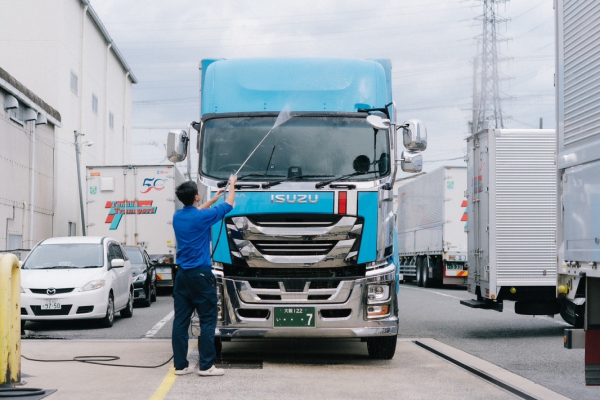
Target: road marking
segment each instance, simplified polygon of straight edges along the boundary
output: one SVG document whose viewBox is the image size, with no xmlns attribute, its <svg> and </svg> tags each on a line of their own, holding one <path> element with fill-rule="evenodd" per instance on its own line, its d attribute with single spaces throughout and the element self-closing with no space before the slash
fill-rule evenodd
<svg viewBox="0 0 600 400">
<path fill-rule="evenodd" d="M 435 291 L 431 290 L 424 289 L 404 286 L 404 288 L 414 290 L 421 291 L 429 293 L 433 293 L 442 296 L 449 297 L 460 300 L 465 300 L 465 298 L 462 298 Z M 572 325 L 566 322 L 557 320 L 551 317 L 547 316 L 534 316 L 534 317 L 561 325 L 569 327 L 572 327 Z M 510 309 L 504 309 L 504 311 L 513 312 L 514 314 L 514 310 Z"/>
<path fill-rule="evenodd" d="M 454 296 L 439 292 L 436 291 L 423 289 L 410 287 L 404 286 L 403 288 L 412 290 L 416 290 L 431 293 L 438 294 L 438 295 L 452 298 L 460 300 L 464 300 L 466 299 Z"/>
<path fill-rule="evenodd" d="M 172 366 L 158 388 L 150 398 L 149 400 L 163 400 L 170 390 L 178 376 L 174 374 L 175 368 Z M 197 348 L 197 344 L 194 344 L 189 348 L 188 353 L 188 357 L 191 352 Z"/>
<path fill-rule="evenodd" d="M 150 338 L 154 337 L 163 326 L 170 320 L 174 317 L 174 309 L 155 325 L 145 334 L 143 338 Z"/>
<path fill-rule="evenodd" d="M 178 376 L 174 374 L 175 369 L 173 365 L 169 370 L 166 376 L 158 388 L 155 392 L 151 397 L 150 400 L 162 400 L 167 394 Z"/>
</svg>

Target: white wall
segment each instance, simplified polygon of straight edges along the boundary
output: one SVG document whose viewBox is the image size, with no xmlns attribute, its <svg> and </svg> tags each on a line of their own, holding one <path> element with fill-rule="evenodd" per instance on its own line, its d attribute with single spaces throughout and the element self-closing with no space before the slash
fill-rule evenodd
<svg viewBox="0 0 600 400">
<path fill-rule="evenodd" d="M 0 63 L 6 71 L 60 112 L 62 119 L 62 128 L 56 128 L 54 236 L 67 236 L 69 222 L 77 222 L 77 233 L 81 235 L 81 227 L 73 131 L 85 133 L 81 140 L 94 142 L 91 147 L 84 146 L 81 155 L 81 167 L 84 172 L 87 165 L 125 164 L 130 162 L 132 81 L 127 75 L 127 71 L 109 46 L 104 36 L 88 13 L 84 13 L 84 6 L 80 0 L 0 0 Z M 71 71 L 78 75 L 78 91 L 74 94 L 70 87 Z M 98 113 L 92 111 L 92 92 L 98 97 Z M 114 114 L 114 128 L 109 128 L 109 111 Z"/>
<path fill-rule="evenodd" d="M 10 112 L 4 109 L 4 94 L 7 92 L 0 88 L 0 186 L 1 190 L 0 195 L 0 250 L 7 250 L 9 241 L 9 235 L 21 236 L 20 243 L 11 248 L 30 248 L 36 243 L 44 238 L 52 236 L 53 226 L 54 184 L 54 126 L 51 124 L 34 126 L 34 121 L 21 123 L 17 122 L 10 118 Z M 35 129 L 35 176 L 33 218 L 34 225 L 32 241 L 29 240 L 30 204 L 31 155 L 34 129 Z"/>
</svg>

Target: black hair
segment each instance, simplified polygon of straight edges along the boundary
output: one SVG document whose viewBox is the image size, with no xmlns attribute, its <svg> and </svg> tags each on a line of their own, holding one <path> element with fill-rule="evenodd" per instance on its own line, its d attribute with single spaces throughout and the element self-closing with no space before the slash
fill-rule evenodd
<svg viewBox="0 0 600 400">
<path fill-rule="evenodd" d="M 195 197 L 198 193 L 198 188 L 195 182 L 191 181 L 187 181 L 179 185 L 176 189 L 176 195 L 179 200 L 186 206 L 192 206 L 194 202 Z"/>
</svg>

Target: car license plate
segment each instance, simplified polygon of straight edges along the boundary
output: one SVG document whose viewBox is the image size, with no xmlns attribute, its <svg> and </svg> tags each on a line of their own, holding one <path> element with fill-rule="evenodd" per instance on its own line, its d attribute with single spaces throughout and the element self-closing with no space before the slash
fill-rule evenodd
<svg viewBox="0 0 600 400">
<path fill-rule="evenodd" d="M 51 300 L 47 300 L 41 305 L 41 309 L 44 310 L 60 310 L 61 308 L 61 304 L 55 301 Z"/>
<path fill-rule="evenodd" d="M 274 307 L 274 327 L 315 327 L 315 307 Z"/>
</svg>

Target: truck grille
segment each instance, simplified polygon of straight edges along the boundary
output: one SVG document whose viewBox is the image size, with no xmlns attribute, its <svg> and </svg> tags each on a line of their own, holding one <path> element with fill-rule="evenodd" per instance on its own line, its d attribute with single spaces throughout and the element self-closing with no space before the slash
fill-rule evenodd
<svg viewBox="0 0 600 400">
<path fill-rule="evenodd" d="M 272 215 L 256 215 L 246 217 L 254 224 L 263 227 L 279 227 L 283 226 L 287 228 L 323 227 L 331 226 L 339 222 L 342 216 L 338 215 L 318 214 L 276 214 Z"/>
<path fill-rule="evenodd" d="M 274 255 L 291 256 L 298 255 L 302 256 L 309 255 L 325 255 L 329 253 L 338 241 L 252 241 L 253 244 L 261 254 L 268 255 Z"/>
</svg>

